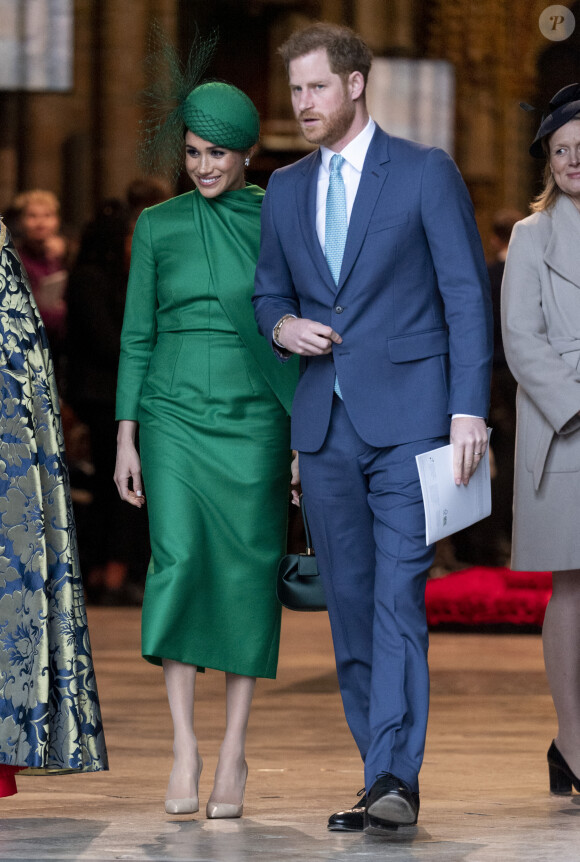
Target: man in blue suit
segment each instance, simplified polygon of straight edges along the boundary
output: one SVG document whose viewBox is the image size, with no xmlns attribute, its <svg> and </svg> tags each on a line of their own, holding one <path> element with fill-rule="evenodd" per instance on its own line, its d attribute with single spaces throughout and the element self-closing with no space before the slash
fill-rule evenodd
<svg viewBox="0 0 580 862">
<path fill-rule="evenodd" d="M 485 263 L 469 195 L 454 163 L 442 150 L 389 136 L 374 124 L 366 109 L 365 88 L 372 57 L 367 45 L 348 28 L 321 23 L 294 34 L 280 49 L 288 71 L 293 108 L 305 138 L 320 148 L 296 163 L 272 174 L 262 210 L 262 239 L 254 300 L 258 327 L 281 358 L 298 353 L 302 368 L 292 410 L 293 447 L 299 451 L 301 480 L 314 544 L 326 593 L 345 715 L 364 762 L 366 795 L 351 809 L 330 816 L 329 829 L 381 832 L 416 823 L 419 806 L 418 776 L 424 751 L 429 699 L 428 640 L 423 592 L 434 549 L 426 546 L 424 515 L 415 455 L 453 441 L 455 482 L 467 484 L 485 451 L 492 345 L 491 305 Z"/>
</svg>

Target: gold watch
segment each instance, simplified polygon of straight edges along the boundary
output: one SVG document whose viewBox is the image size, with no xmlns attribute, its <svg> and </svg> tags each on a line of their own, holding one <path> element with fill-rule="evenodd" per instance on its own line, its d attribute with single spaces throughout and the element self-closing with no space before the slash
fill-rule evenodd
<svg viewBox="0 0 580 862">
<path fill-rule="evenodd" d="M 273 340 L 275 344 L 283 349 L 286 349 L 280 344 L 279 339 L 280 332 L 283 325 L 288 319 L 296 319 L 294 314 L 286 314 L 278 321 L 274 327 L 273 332 Z"/>
</svg>

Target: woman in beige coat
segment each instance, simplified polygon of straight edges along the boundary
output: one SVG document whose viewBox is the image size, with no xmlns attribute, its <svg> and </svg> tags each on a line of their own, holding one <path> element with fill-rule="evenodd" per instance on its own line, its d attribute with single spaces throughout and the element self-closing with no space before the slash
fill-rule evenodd
<svg viewBox="0 0 580 862">
<path fill-rule="evenodd" d="M 515 225 L 508 252 L 502 290 L 502 327 L 506 358 L 518 385 L 512 568 L 519 570 L 553 570 L 553 593 L 544 619 L 543 638 L 545 664 L 558 720 L 558 733 L 548 752 L 550 792 L 563 795 L 580 789 L 580 308 L 580 85 L 572 84 L 557 93 L 551 101 L 529 153 L 547 159 L 544 190 L 532 203 L 532 215 Z"/>
</svg>

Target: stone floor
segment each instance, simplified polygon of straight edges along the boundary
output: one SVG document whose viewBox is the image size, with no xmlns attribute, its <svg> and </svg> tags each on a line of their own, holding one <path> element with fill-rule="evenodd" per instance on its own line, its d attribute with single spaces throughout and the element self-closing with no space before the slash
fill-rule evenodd
<svg viewBox="0 0 580 862">
<path fill-rule="evenodd" d="M 331 643 L 325 614 L 284 614 L 279 680 L 258 682 L 247 751 L 250 771 L 243 819 L 234 821 L 208 821 L 200 814 L 182 818 L 165 815 L 162 804 L 170 763 L 170 726 L 160 670 L 145 663 L 139 656 L 139 615 L 136 609 L 89 608 L 89 621 L 110 757 L 110 773 L 98 775 L 18 778 L 20 794 L 0 802 L 0 860 L 190 860 L 194 862 L 230 862 L 304 860 L 331 862 L 390 860 L 401 862 L 528 862 L 577 862 L 580 858 L 580 797 L 550 798 L 545 754 L 555 729 L 553 710 L 543 673 L 539 636 L 433 634 L 431 643 L 432 693 L 431 716 L 421 788 L 422 808 L 418 827 L 388 839 L 326 832 L 326 819 L 333 810 L 353 803 L 362 781 L 359 758 L 345 726 L 333 669 Z M 196 727 L 205 764 L 200 789 L 202 811 L 210 791 L 223 723 L 223 675 L 210 671 L 198 681 Z"/>
</svg>

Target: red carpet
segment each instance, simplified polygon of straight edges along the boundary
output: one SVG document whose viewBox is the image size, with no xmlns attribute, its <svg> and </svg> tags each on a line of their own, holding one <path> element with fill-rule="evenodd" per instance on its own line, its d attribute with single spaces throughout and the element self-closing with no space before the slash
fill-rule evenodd
<svg viewBox="0 0 580 862">
<path fill-rule="evenodd" d="M 547 603 L 551 594 L 551 572 L 515 572 L 507 568 L 474 567 L 427 581 L 426 594 L 427 617 L 430 628 L 444 627 L 461 628 L 507 628 L 520 627 L 527 631 L 541 629 Z"/>
</svg>

